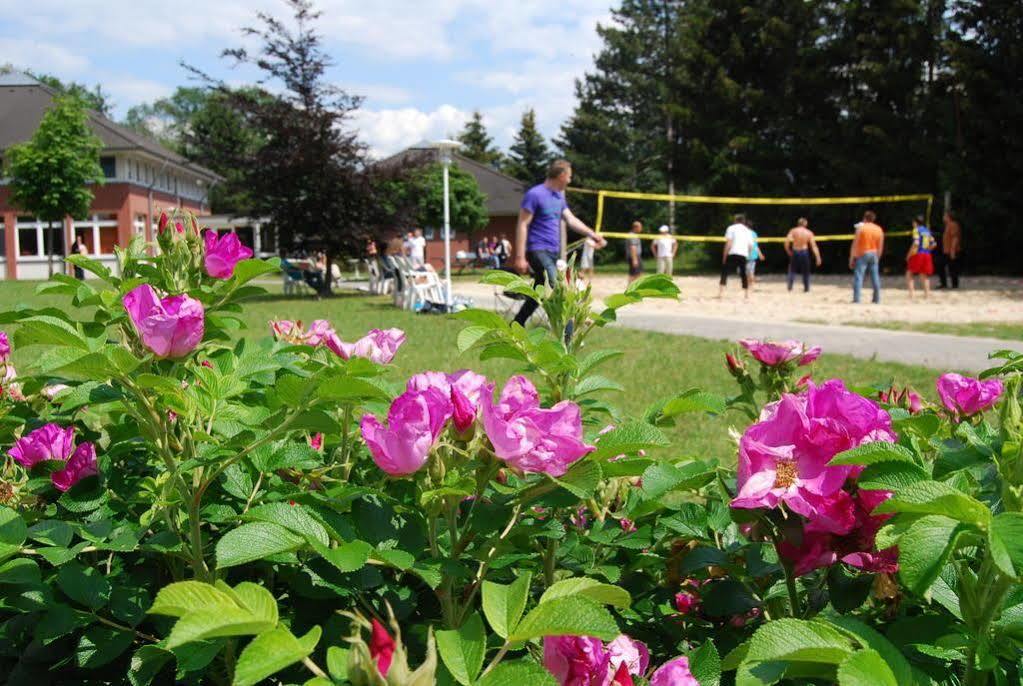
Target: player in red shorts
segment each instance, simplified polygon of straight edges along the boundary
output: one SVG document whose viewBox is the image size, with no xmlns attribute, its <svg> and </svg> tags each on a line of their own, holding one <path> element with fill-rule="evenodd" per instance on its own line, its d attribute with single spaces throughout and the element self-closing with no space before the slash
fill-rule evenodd
<svg viewBox="0 0 1023 686">
<path fill-rule="evenodd" d="M 929 278 L 934 272 L 932 253 L 936 246 L 936 241 L 928 228 L 925 224 L 922 216 L 916 216 L 913 221 L 913 227 L 912 242 L 906 257 L 907 264 L 906 279 L 910 299 L 914 299 L 914 286 L 915 276 L 920 276 L 925 300 L 929 294 Z"/>
</svg>

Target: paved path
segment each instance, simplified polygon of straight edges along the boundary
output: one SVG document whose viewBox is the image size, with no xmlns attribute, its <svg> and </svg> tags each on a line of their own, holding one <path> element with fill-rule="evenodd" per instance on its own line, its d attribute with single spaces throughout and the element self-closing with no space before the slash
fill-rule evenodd
<svg viewBox="0 0 1023 686">
<path fill-rule="evenodd" d="M 1023 351 L 1023 342 L 981 337 L 969 337 L 890 330 L 864 327 L 786 322 L 763 322 L 650 311 L 639 304 L 618 311 L 618 325 L 636 329 L 734 342 L 741 338 L 756 338 L 777 340 L 794 339 L 821 346 L 826 353 L 838 353 L 866 359 L 921 365 L 944 371 L 951 370 L 975 373 L 993 366 L 987 355 L 992 351 L 1008 348 Z M 472 296 L 477 307 L 494 309 L 493 287 L 461 283 L 455 286 L 454 292 Z"/>
</svg>

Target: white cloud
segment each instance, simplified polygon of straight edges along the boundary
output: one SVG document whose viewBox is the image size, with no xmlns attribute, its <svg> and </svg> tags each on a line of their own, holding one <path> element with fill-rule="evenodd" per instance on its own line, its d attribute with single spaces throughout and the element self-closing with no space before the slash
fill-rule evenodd
<svg viewBox="0 0 1023 686">
<path fill-rule="evenodd" d="M 433 140 L 449 136 L 462 128 L 469 117 L 470 113 L 449 105 L 442 105 L 433 111 L 427 112 L 414 108 L 387 109 L 383 110 L 359 109 L 352 117 L 352 125 L 359 130 L 361 138 L 369 146 L 371 155 L 379 159 L 423 140 Z"/>
<path fill-rule="evenodd" d="M 111 94 L 111 98 L 118 112 L 125 111 L 135 104 L 152 102 L 157 99 L 171 95 L 175 88 L 167 84 L 151 80 L 120 75 L 110 75 L 105 78 L 98 76 L 98 81 L 102 84 L 104 89 Z"/>
<path fill-rule="evenodd" d="M 79 75 L 89 68 L 89 60 L 59 45 L 33 40 L 4 37 L 0 37 L 0 64 L 12 64 L 15 68 L 26 69 L 37 72 Z"/>
</svg>

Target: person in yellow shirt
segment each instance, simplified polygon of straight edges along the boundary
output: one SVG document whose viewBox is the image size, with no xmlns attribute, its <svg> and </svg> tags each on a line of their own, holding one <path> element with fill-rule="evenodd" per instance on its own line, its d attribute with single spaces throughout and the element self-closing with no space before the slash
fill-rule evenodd
<svg viewBox="0 0 1023 686">
<path fill-rule="evenodd" d="M 873 293 L 872 302 L 879 305 L 881 287 L 879 269 L 879 262 L 883 253 L 884 241 L 884 231 L 876 222 L 876 214 L 869 210 L 864 213 L 862 222 L 856 225 L 856 229 L 850 252 L 849 267 L 854 271 L 853 292 L 853 303 L 860 303 L 862 285 L 864 274 L 869 271 Z"/>
</svg>

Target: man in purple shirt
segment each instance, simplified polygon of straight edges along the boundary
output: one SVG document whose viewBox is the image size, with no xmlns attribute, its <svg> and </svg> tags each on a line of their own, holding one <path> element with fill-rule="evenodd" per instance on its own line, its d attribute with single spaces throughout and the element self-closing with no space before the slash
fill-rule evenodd
<svg viewBox="0 0 1023 686">
<path fill-rule="evenodd" d="M 561 239 L 560 223 L 563 218 L 572 230 L 592 238 L 600 249 L 606 245 L 606 240 L 580 220 L 569 210 L 564 193 L 572 178 L 572 170 L 569 161 L 558 159 L 550 164 L 545 182 L 529 189 L 523 197 L 517 224 L 514 267 L 521 274 L 533 273 L 535 285 L 557 282 L 557 261 L 560 257 Z M 515 318 L 516 322 L 523 326 L 539 305 L 535 300 L 526 299 Z"/>
</svg>

